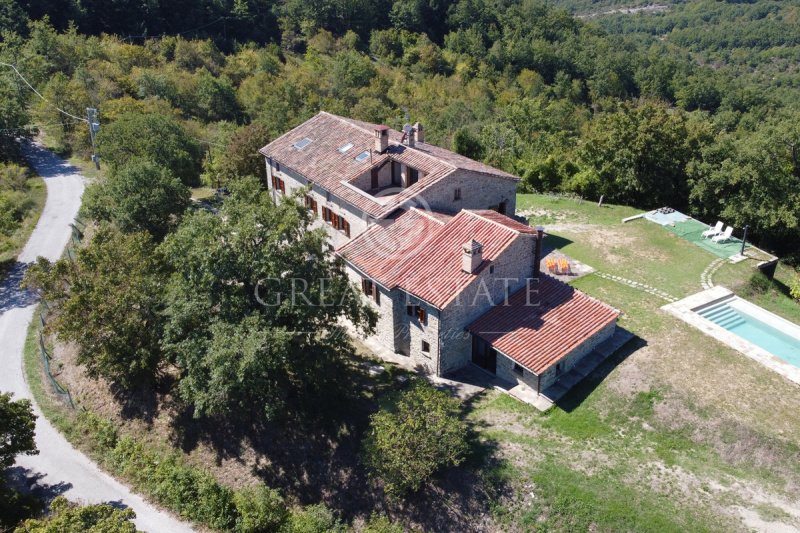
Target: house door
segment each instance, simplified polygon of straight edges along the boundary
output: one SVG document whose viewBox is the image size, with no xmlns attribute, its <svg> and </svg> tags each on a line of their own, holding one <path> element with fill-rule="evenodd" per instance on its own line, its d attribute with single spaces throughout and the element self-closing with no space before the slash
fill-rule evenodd
<svg viewBox="0 0 800 533">
<path fill-rule="evenodd" d="M 372 169 L 371 174 L 371 189 L 377 189 L 379 185 L 379 169 Z"/>
<path fill-rule="evenodd" d="M 507 206 L 507 202 L 505 201 L 501 201 L 497 209 L 498 213 L 505 215 L 506 214 Z"/>
<path fill-rule="evenodd" d="M 487 343 L 478 337 L 473 335 L 472 340 L 472 362 L 482 368 L 492 373 L 496 373 L 496 368 L 497 352 Z"/>
<path fill-rule="evenodd" d="M 395 353 L 401 355 L 406 356 L 410 356 L 411 351 L 410 344 L 410 333 L 407 328 L 395 328 L 395 334 L 394 345 Z"/>
<path fill-rule="evenodd" d="M 392 161 L 391 168 L 392 184 L 397 187 L 402 187 L 401 175 L 401 171 L 400 164 L 396 162 Z"/>
</svg>

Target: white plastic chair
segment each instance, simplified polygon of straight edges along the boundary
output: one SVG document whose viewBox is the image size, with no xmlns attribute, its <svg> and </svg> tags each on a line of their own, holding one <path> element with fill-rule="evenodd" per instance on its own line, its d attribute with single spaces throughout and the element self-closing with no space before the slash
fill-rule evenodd
<svg viewBox="0 0 800 533">
<path fill-rule="evenodd" d="M 712 242 L 719 243 L 725 242 L 731 239 L 733 230 L 734 229 L 732 226 L 728 226 L 722 234 L 712 237 Z"/>
<path fill-rule="evenodd" d="M 724 225 L 722 221 L 718 221 L 714 227 L 705 231 L 700 235 L 704 238 L 709 238 L 723 233 L 723 229 Z"/>
</svg>

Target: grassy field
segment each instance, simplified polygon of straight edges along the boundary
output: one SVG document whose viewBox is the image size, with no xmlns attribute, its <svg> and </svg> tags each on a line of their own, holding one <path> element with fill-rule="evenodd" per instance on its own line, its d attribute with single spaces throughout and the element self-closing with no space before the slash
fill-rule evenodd
<svg viewBox="0 0 800 533">
<path fill-rule="evenodd" d="M 545 415 L 509 397 L 492 392 L 476 402 L 470 416 L 485 439 L 495 442 L 507 466 L 498 474 L 506 477 L 512 497 L 497 504 L 495 515 L 511 530 L 687 531 L 726 531 L 800 525 L 796 491 L 800 481 L 800 413 L 800 387 L 659 310 L 665 301 L 641 291 L 594 274 L 575 280 L 576 287 L 615 306 L 624 313 L 619 323 L 638 337 Z M 520 194 L 517 211 L 530 216 L 531 224 L 545 224 L 550 245 L 602 272 L 624 277 L 680 297 L 701 291 L 700 274 L 717 257 L 644 220 L 622 223 L 622 218 L 636 214 L 634 209 Z M 754 270 L 754 261 L 722 266 L 713 280 L 774 311 L 796 321 L 799 307 L 782 290 L 793 270 L 783 267 L 778 273 L 779 283 L 765 293 L 752 293 L 748 281 Z"/>
</svg>

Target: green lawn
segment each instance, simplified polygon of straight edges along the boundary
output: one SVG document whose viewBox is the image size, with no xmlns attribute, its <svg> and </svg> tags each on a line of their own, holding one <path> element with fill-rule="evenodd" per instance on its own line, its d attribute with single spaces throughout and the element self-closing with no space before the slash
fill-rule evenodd
<svg viewBox="0 0 800 533">
<path fill-rule="evenodd" d="M 800 482 L 799 449 L 800 435 L 800 387 L 661 311 L 663 300 L 614 281 L 591 275 L 572 282 L 576 287 L 622 310 L 620 324 L 638 337 L 567 396 L 560 405 L 543 414 L 507 396 L 490 391 L 473 405 L 470 414 L 484 441 L 494 443 L 508 465 L 501 470 L 514 496 L 501 501 L 496 508 L 497 519 L 510 529 L 572 531 L 720 531 L 747 530 L 737 509 L 748 509 L 764 520 L 799 526 L 794 487 Z M 680 297 L 701 291 L 700 275 L 716 256 L 643 219 L 623 224 L 621 220 L 638 212 L 634 209 L 532 195 L 518 195 L 517 211 L 531 213 L 531 223 L 545 225 L 549 241 L 568 255 L 602 271 L 638 281 Z M 765 294 L 752 294 L 748 284 L 755 262 L 721 266 L 713 280 L 786 317 L 797 320 L 800 307 L 782 291 L 794 270 L 784 267 L 778 270 L 778 283 Z"/>
</svg>

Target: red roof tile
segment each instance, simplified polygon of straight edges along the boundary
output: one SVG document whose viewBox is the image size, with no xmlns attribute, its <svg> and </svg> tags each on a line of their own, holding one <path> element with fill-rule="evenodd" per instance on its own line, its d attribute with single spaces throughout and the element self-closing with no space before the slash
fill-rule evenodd
<svg viewBox="0 0 800 533">
<path fill-rule="evenodd" d="M 338 250 L 339 254 L 364 274 L 391 289 L 398 287 L 439 308 L 443 308 L 455 298 L 476 276 L 462 270 L 462 246 L 474 239 L 483 245 L 482 257 L 484 261 L 493 261 L 521 234 L 521 229 L 531 229 L 501 215 L 487 217 L 484 211 L 463 210 L 444 223 L 439 214 L 433 215 L 413 208 L 387 225 L 377 224 Z M 508 223 L 499 223 L 501 216 Z"/>
<path fill-rule="evenodd" d="M 563 358 L 600 330 L 617 319 L 619 312 L 609 306 L 547 275 L 542 275 L 538 284 L 531 284 L 531 293 L 526 287 L 510 296 L 508 304 L 493 307 L 469 326 L 468 330 L 490 344 L 496 349 L 531 371 L 539 375 Z"/>
<path fill-rule="evenodd" d="M 418 143 L 413 149 L 400 143 L 402 133 L 389 129 L 389 149 L 383 155 L 373 152 L 375 125 L 326 113 L 319 114 L 274 140 L 260 150 L 262 154 L 297 172 L 327 191 L 376 218 L 384 218 L 405 202 L 422 192 L 431 185 L 460 168 L 505 179 L 519 179 L 510 174 L 426 143 Z M 357 191 L 346 185 L 375 167 L 381 166 L 390 159 L 410 166 L 424 173 L 418 182 L 395 195 L 380 199 Z M 300 149 L 293 145 L 304 138 L 309 138 L 312 142 Z M 355 156 L 367 151 L 371 156 L 363 161 L 356 161 Z M 342 154 L 338 149 L 351 143 L 353 147 Z"/>
</svg>

